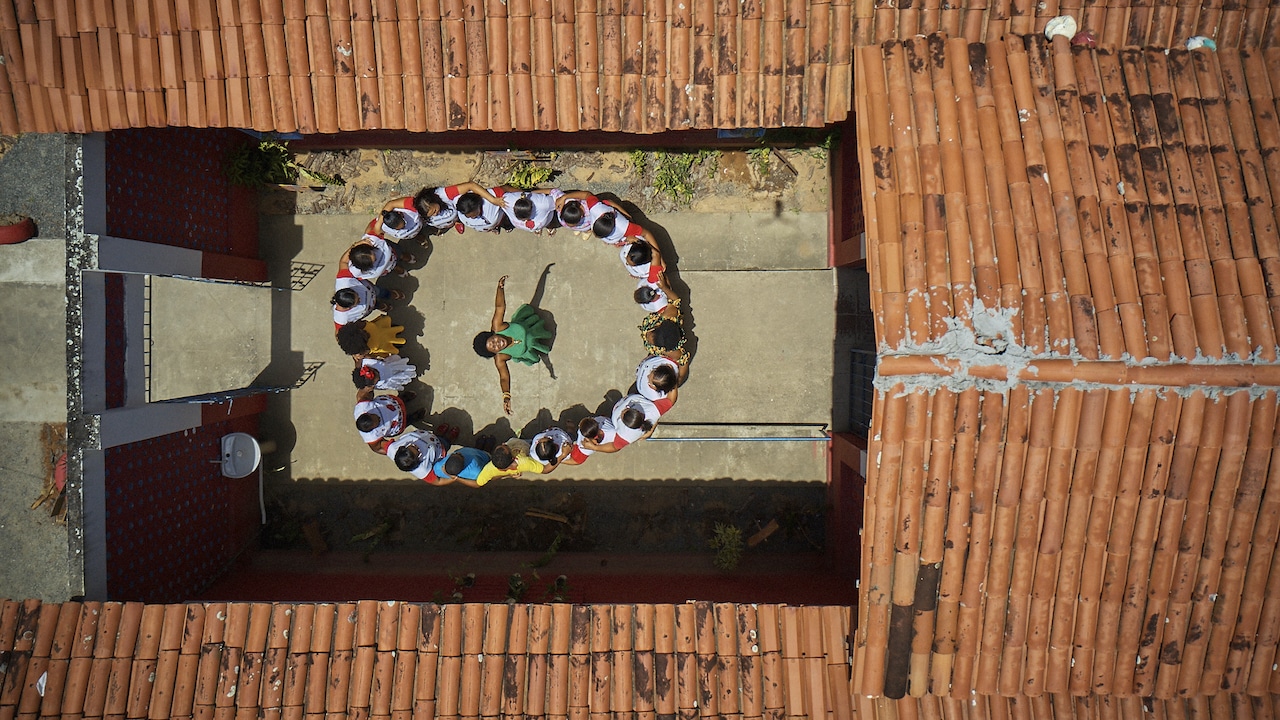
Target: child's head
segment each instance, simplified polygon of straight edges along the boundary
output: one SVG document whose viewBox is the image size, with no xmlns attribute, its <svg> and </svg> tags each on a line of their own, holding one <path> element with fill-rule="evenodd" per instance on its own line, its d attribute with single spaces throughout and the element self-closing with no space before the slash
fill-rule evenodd
<svg viewBox="0 0 1280 720">
<path fill-rule="evenodd" d="M 331 305 L 341 310 L 347 310 L 356 306 L 359 302 L 359 297 L 355 290 L 350 288 L 344 288 L 336 291 L 331 299 Z"/>
<path fill-rule="evenodd" d="M 536 457 L 544 463 L 554 465 L 558 462 L 558 454 L 560 449 L 557 443 L 551 437 L 544 437 L 535 444 L 533 449 Z"/>
<path fill-rule="evenodd" d="M 570 226 L 578 225 L 583 219 L 585 212 L 584 204 L 580 201 L 576 200 L 570 200 L 565 202 L 559 214 L 563 224 Z"/>
<path fill-rule="evenodd" d="M 362 389 L 375 386 L 379 379 L 379 374 L 371 367 L 363 365 L 353 369 L 352 378 L 356 389 Z"/>
<path fill-rule="evenodd" d="M 650 332 L 650 341 L 653 346 L 665 350 L 672 351 L 679 348 L 683 339 L 683 331 L 679 323 L 672 320 L 664 320 Z"/>
<path fill-rule="evenodd" d="M 491 454 L 491 462 L 497 469 L 504 470 L 511 468 L 515 463 L 515 458 L 510 448 L 505 445 L 498 445 Z"/>
<path fill-rule="evenodd" d="M 369 334 L 364 328 L 364 320 L 359 322 L 342 325 L 336 333 L 336 339 L 343 352 L 349 355 L 362 355 L 368 351 Z"/>
<path fill-rule="evenodd" d="M 659 392 L 668 393 L 676 388 L 678 380 L 678 374 L 675 368 L 667 364 L 663 364 L 653 370 L 650 375 L 649 382 L 652 387 Z"/>
<path fill-rule="evenodd" d="M 493 358 L 496 353 L 490 350 L 488 346 L 490 339 L 495 335 L 493 332 L 485 331 L 476 335 L 473 341 L 473 349 L 476 354 L 483 358 Z"/>
<path fill-rule="evenodd" d="M 592 228 L 593 234 L 598 238 L 607 238 L 615 232 L 617 216 L 616 212 L 609 211 L 603 214 L 594 221 Z"/>
<path fill-rule="evenodd" d="M 456 207 L 458 212 L 470 218 L 477 218 L 481 216 L 484 204 L 484 199 L 474 192 L 467 192 L 460 196 L 456 202 Z"/>
<path fill-rule="evenodd" d="M 466 461 L 463 456 L 455 452 L 447 457 L 444 466 L 444 471 L 451 476 L 456 476 L 465 469 Z"/>
<path fill-rule="evenodd" d="M 650 303 L 658 299 L 660 295 L 660 289 L 648 284 L 637 287 L 633 295 L 635 302 L 642 305 Z"/>
<path fill-rule="evenodd" d="M 391 230 L 402 230 L 406 224 L 404 215 L 393 210 L 384 210 L 381 214 L 381 218 L 383 226 Z"/>
<path fill-rule="evenodd" d="M 374 247 L 370 244 L 363 242 L 352 247 L 349 253 L 349 259 L 351 264 L 358 269 L 362 271 L 371 271 L 374 267 L 376 263 L 376 252 Z"/>
<path fill-rule="evenodd" d="M 437 193 L 438 188 L 429 188 L 423 187 L 414 197 L 412 202 L 416 211 L 421 215 L 426 217 L 430 217 L 440 214 L 444 209 L 443 203 L 441 202 Z"/>
<path fill-rule="evenodd" d="M 644 242 L 633 242 L 628 247 L 626 256 L 628 264 L 632 266 L 640 266 L 651 262 L 652 258 L 652 249 L 650 245 Z"/>
<path fill-rule="evenodd" d="M 594 442 L 600 442 L 603 438 L 603 433 L 596 418 L 591 416 L 581 419 L 578 425 L 578 430 L 583 438 L 591 439 Z"/>
<path fill-rule="evenodd" d="M 646 432 L 653 428 L 653 423 L 648 421 L 645 417 L 645 413 L 633 405 L 629 405 L 620 415 L 619 418 L 623 425 L 631 429 L 639 429 Z"/>
<path fill-rule="evenodd" d="M 395 454 L 394 460 L 398 469 L 408 472 L 418 467 L 422 461 L 422 457 L 417 447 L 410 442 L 398 448 Z"/>
<path fill-rule="evenodd" d="M 516 218 L 523 221 L 531 219 L 534 208 L 533 202 L 530 197 L 529 193 L 523 193 L 519 199 L 517 199 L 513 205 L 513 213 Z"/>
<path fill-rule="evenodd" d="M 369 432 L 380 426 L 380 419 L 375 413 L 363 413 L 355 419 L 356 428 L 361 432 Z"/>
</svg>

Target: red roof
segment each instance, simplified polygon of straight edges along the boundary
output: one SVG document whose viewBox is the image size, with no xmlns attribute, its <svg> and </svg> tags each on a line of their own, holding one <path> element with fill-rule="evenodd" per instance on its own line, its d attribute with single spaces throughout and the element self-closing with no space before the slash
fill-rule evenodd
<svg viewBox="0 0 1280 720">
<path fill-rule="evenodd" d="M 7 72 L 0 73 L 0 130 L 8 134 L 166 126 L 253 128 L 260 131 L 316 133 L 377 129 L 439 132 L 449 130 L 595 130 L 653 133 L 670 129 L 817 126 L 844 119 L 851 107 L 852 7 L 850 0 L 508 0 L 216 0 L 145 0 L 114 3 L 62 0 L 0 0 L 0 44 Z"/>
</svg>

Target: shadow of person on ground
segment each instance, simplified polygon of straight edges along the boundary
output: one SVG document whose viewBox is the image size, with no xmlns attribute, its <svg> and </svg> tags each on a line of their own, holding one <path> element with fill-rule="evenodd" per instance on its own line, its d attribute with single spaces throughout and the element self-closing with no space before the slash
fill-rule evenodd
<svg viewBox="0 0 1280 720">
<path fill-rule="evenodd" d="M 619 198 L 611 193 L 601 193 L 598 197 L 622 207 L 629 216 L 631 221 L 639 224 L 653 235 L 658 245 L 665 267 L 664 271 L 668 285 L 679 298 L 683 329 L 687 338 L 685 349 L 689 352 L 690 361 L 696 356 L 698 340 L 695 332 L 696 322 L 693 299 L 691 289 L 681 277 L 678 265 L 679 257 L 676 246 L 667 230 L 662 226 L 650 220 L 643 210 L 630 201 Z"/>
<path fill-rule="evenodd" d="M 457 436 L 451 440 L 451 444 L 473 447 L 476 434 L 474 430 L 474 421 L 471 415 L 466 411 L 456 407 L 448 407 L 437 413 L 428 415 L 428 421 L 437 432 L 445 425 L 458 430 Z"/>
<path fill-rule="evenodd" d="M 569 431 L 571 435 L 576 436 L 576 430 L 581 420 L 593 415 L 584 404 L 579 403 L 561 411 L 554 425 L 561 427 Z"/>
<path fill-rule="evenodd" d="M 511 425 L 509 418 L 502 417 L 489 424 L 481 428 L 475 432 L 475 438 L 477 442 L 483 437 L 487 436 L 492 439 L 495 443 L 499 444 L 517 436 L 515 431 Z M 481 446 L 477 443 L 476 448 Z"/>
<path fill-rule="evenodd" d="M 551 412 L 548 408 L 542 407 L 535 415 L 532 419 L 521 428 L 518 436 L 524 439 L 530 439 L 538 433 L 543 431 L 556 424 L 553 419 Z"/>
<path fill-rule="evenodd" d="M 553 314 L 541 308 L 542 300 L 545 294 L 547 281 L 554 263 L 549 263 L 542 272 L 536 285 L 535 290 L 528 303 L 541 318 L 550 335 L 547 342 L 549 350 L 554 348 L 558 328 Z M 540 359 L 552 379 L 558 379 L 548 352 L 542 355 Z"/>
</svg>

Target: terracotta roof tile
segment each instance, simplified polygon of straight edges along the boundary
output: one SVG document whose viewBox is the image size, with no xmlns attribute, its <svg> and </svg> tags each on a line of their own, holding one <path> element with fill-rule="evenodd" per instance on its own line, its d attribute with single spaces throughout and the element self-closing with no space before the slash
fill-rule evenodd
<svg viewBox="0 0 1280 720">
<path fill-rule="evenodd" d="M 738 5 L 713 0 L 670 4 L 661 0 L 567 4 L 568 11 L 551 12 L 553 3 L 450 3 L 382 2 L 375 14 L 372 2 L 325 4 L 307 0 L 262 3 L 252 0 L 48 0 L 41 18 L 33 2 L 0 3 L 0 18 L 17 124 L 22 131 L 147 124 L 161 118 L 168 124 L 251 124 L 261 130 L 337 131 L 379 127 L 394 129 L 595 129 L 653 132 L 690 127 L 818 126 L 845 118 L 850 106 L 852 6 L 814 0 Z M 293 82 L 249 82 L 247 114 L 240 83 L 192 85 L 224 79 L 279 77 Z M 142 96 L 96 95 L 92 89 L 150 92 L 161 87 L 185 92 Z M 88 54 L 84 34 L 97 32 L 95 53 Z M 332 75 L 342 78 L 330 93 L 328 81 L 309 83 Z M 30 92 L 33 87 L 62 88 L 53 94 Z M 81 34 L 81 45 L 58 41 Z"/>
<path fill-rule="evenodd" d="M 941 0 L 927 0 L 906 6 L 885 2 L 857 2 L 853 37 L 861 45 L 892 39 L 942 32 L 974 42 L 997 40 L 1007 33 L 1019 35 L 1042 32 L 1049 19 L 1064 14 L 1076 18 L 1081 29 L 1092 31 L 1103 46 L 1170 46 L 1194 35 L 1213 36 L 1220 47 L 1266 47 L 1275 46 L 1278 26 L 1275 4 L 1263 2 L 1206 2 L 1154 3 L 1137 0 L 1104 0 L 1082 3 L 1077 0 L 1065 0 L 1037 3 L 1020 0 L 1013 2 L 990 2 L 986 0 L 967 0 L 961 3 L 948 3 Z"/>
</svg>

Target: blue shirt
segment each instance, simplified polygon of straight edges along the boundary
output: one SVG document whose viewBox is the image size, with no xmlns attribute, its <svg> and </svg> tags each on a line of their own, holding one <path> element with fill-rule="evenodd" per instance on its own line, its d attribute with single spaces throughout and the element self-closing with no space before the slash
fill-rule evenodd
<svg viewBox="0 0 1280 720">
<path fill-rule="evenodd" d="M 459 455 L 466 460 L 466 465 L 455 477 L 470 480 L 476 480 L 482 469 L 490 462 L 490 455 L 478 449 L 469 447 L 459 447 L 436 462 L 433 467 L 435 475 L 440 478 L 444 478 L 448 476 L 444 469 L 446 461 L 455 454 Z"/>
</svg>

